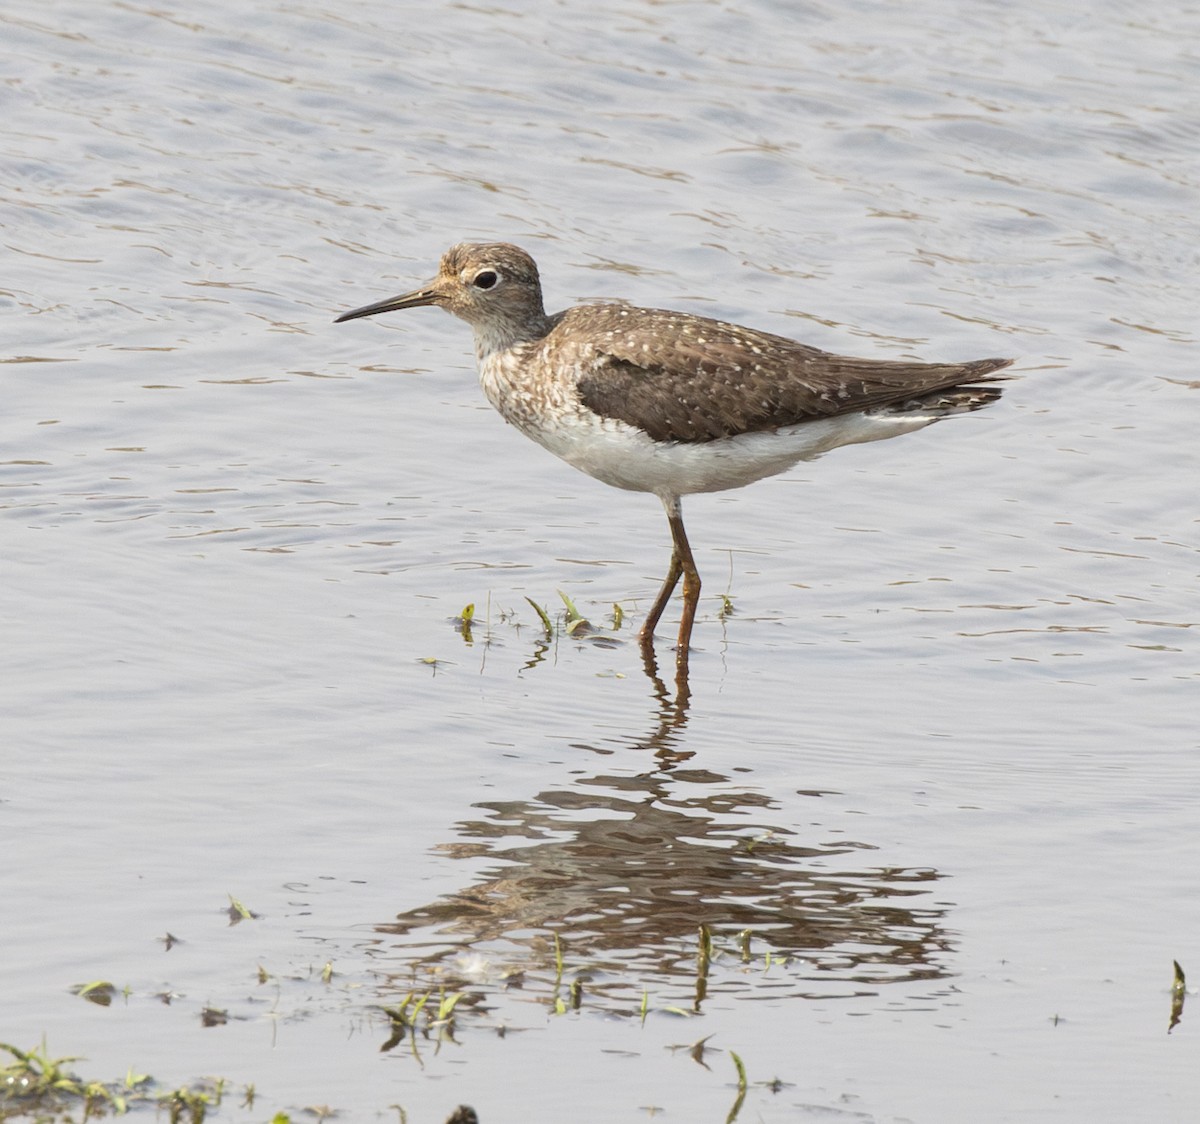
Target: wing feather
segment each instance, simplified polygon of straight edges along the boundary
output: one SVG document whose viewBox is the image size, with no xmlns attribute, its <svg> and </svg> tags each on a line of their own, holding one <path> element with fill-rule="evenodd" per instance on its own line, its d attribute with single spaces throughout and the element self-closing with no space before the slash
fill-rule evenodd
<svg viewBox="0 0 1200 1124">
<path fill-rule="evenodd" d="M 744 433 L 763 431 L 912 399 L 980 380 L 994 381 L 1011 360 L 988 359 L 959 364 L 938 364 L 842 357 L 787 338 L 688 314 L 615 305 L 584 305 L 559 315 L 552 337 L 589 341 L 581 351 L 577 389 L 583 404 L 598 414 L 637 426 L 659 441 L 703 442 Z"/>
</svg>

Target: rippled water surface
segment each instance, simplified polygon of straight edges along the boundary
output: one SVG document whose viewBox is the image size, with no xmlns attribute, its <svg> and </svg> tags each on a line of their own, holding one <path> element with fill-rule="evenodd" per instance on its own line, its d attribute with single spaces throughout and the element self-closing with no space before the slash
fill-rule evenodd
<svg viewBox="0 0 1200 1124">
<path fill-rule="evenodd" d="M 684 2 L 587 4 L 128 3 L 13 0 L 4 6 L 0 179 L 5 334 L 0 367 L 0 600 L 4 733 L 0 772 L 0 1041 L 72 1056 L 87 1079 L 150 1072 L 164 1089 L 222 1076 L 230 1088 L 217 1119 L 260 1120 L 326 1105 L 345 1119 L 438 1122 L 467 1102 L 485 1124 L 559 1120 L 797 1121 L 1193 1121 L 1200 1105 L 1194 1011 L 1172 1012 L 1172 960 L 1200 974 L 1200 701 L 1196 286 L 1200 281 L 1200 20 L 1181 4 Z M 846 353 L 933 360 L 1011 355 L 1021 376 L 992 408 L 891 442 L 850 448 L 746 490 L 690 500 L 687 521 L 705 584 L 687 684 L 673 681 L 667 620 L 658 669 L 644 667 L 633 637 L 666 566 L 669 538 L 658 502 L 575 474 L 505 426 L 481 398 L 466 326 L 430 309 L 333 326 L 335 314 L 423 282 L 448 244 L 466 238 L 515 240 L 539 258 L 551 308 L 600 296 L 727 317 Z M 107 1007 L 71 991 L 98 980 L 116 989 Z M 561 590 L 594 627 L 566 632 Z M 231 925 L 230 895 L 258 916 Z M 529 598 L 556 618 L 549 641 Z M 750 1084 L 739 1107 L 735 1053 Z"/>
</svg>

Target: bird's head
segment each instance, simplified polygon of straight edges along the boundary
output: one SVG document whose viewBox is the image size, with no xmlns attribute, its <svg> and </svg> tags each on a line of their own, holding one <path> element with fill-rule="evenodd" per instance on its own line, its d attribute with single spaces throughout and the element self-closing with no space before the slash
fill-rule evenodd
<svg viewBox="0 0 1200 1124">
<path fill-rule="evenodd" d="M 458 243 L 442 256 L 437 276 L 415 290 L 356 309 L 337 317 L 337 322 L 414 307 L 436 305 L 470 323 L 480 339 L 495 337 L 500 347 L 543 332 L 546 320 L 537 265 L 526 251 L 507 243 Z"/>
</svg>

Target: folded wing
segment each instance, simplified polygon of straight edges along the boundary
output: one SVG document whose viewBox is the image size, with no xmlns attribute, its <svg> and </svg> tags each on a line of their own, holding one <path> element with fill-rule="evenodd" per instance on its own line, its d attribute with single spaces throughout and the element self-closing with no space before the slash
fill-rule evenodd
<svg viewBox="0 0 1200 1124">
<path fill-rule="evenodd" d="M 979 381 L 992 382 L 1011 359 L 986 359 L 960 364 L 928 364 L 837 356 L 783 337 L 736 325 L 668 311 L 608 305 L 579 307 L 562 314 L 560 324 L 569 330 L 572 313 L 585 313 L 589 319 L 589 338 L 600 341 L 589 358 L 596 366 L 580 376 L 576 387 L 585 406 L 598 414 L 637 426 L 659 441 L 704 442 L 922 398 L 931 393 Z"/>
</svg>

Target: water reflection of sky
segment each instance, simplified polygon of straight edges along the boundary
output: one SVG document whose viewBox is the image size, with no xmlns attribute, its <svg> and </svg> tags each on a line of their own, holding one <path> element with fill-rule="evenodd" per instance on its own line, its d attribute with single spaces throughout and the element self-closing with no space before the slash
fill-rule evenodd
<svg viewBox="0 0 1200 1124">
<path fill-rule="evenodd" d="M 274 1109 L 325 1103 L 365 1118 L 396 1102 L 424 1121 L 471 1100 L 486 1124 L 579 1111 L 615 1121 L 659 1105 L 680 1119 L 726 1119 L 737 1050 L 753 1076 L 742 1119 L 796 1119 L 833 1110 L 928 1121 L 1057 1115 L 1099 1122 L 1168 1117 L 1200 1095 L 1195 1069 L 1173 1055 L 1190 1034 L 1188 1009 L 1167 1037 L 1172 959 L 1196 974 L 1196 458 L 1186 422 L 1196 391 L 1195 18 L 1180 8 L 867 6 L 670 4 L 559 8 L 229 5 L 186 14 L 101 4 L 7 5 L 1 205 L 9 336 L 0 367 L 0 620 L 4 622 L 0 898 L 7 1041 L 85 1057 L 87 1077 L 149 1071 L 172 1085 L 207 1072 L 258 1085 Z M 426 277 L 448 243 L 470 237 L 514 239 L 539 257 L 551 307 L 601 295 L 724 316 L 841 352 L 940 359 L 1013 354 L 1024 376 L 992 410 L 873 448 L 849 449 L 743 492 L 695 500 L 686 517 L 706 585 L 688 680 L 679 682 L 667 648 L 649 680 L 630 635 L 663 573 L 668 547 L 658 504 L 586 481 L 503 427 L 478 394 L 466 330 L 435 311 L 348 334 L 332 316 Z M 391 1030 L 377 1006 L 434 983 L 469 990 L 455 1046 L 379 1054 Z M 602 642 L 542 636 L 527 598 L 556 607 L 560 588 L 603 630 L 620 602 L 627 624 Z M 554 989 L 556 932 L 580 1012 L 537 1022 Z M 709 1072 L 667 1051 L 713 1033 Z M 96 1008 L 70 988 L 111 979 L 122 1001 Z M 229 928 L 228 893 L 260 915 Z M 468 602 L 478 611 L 471 644 L 454 622 Z M 706 970 L 697 958 L 702 920 L 715 942 Z"/>
</svg>

